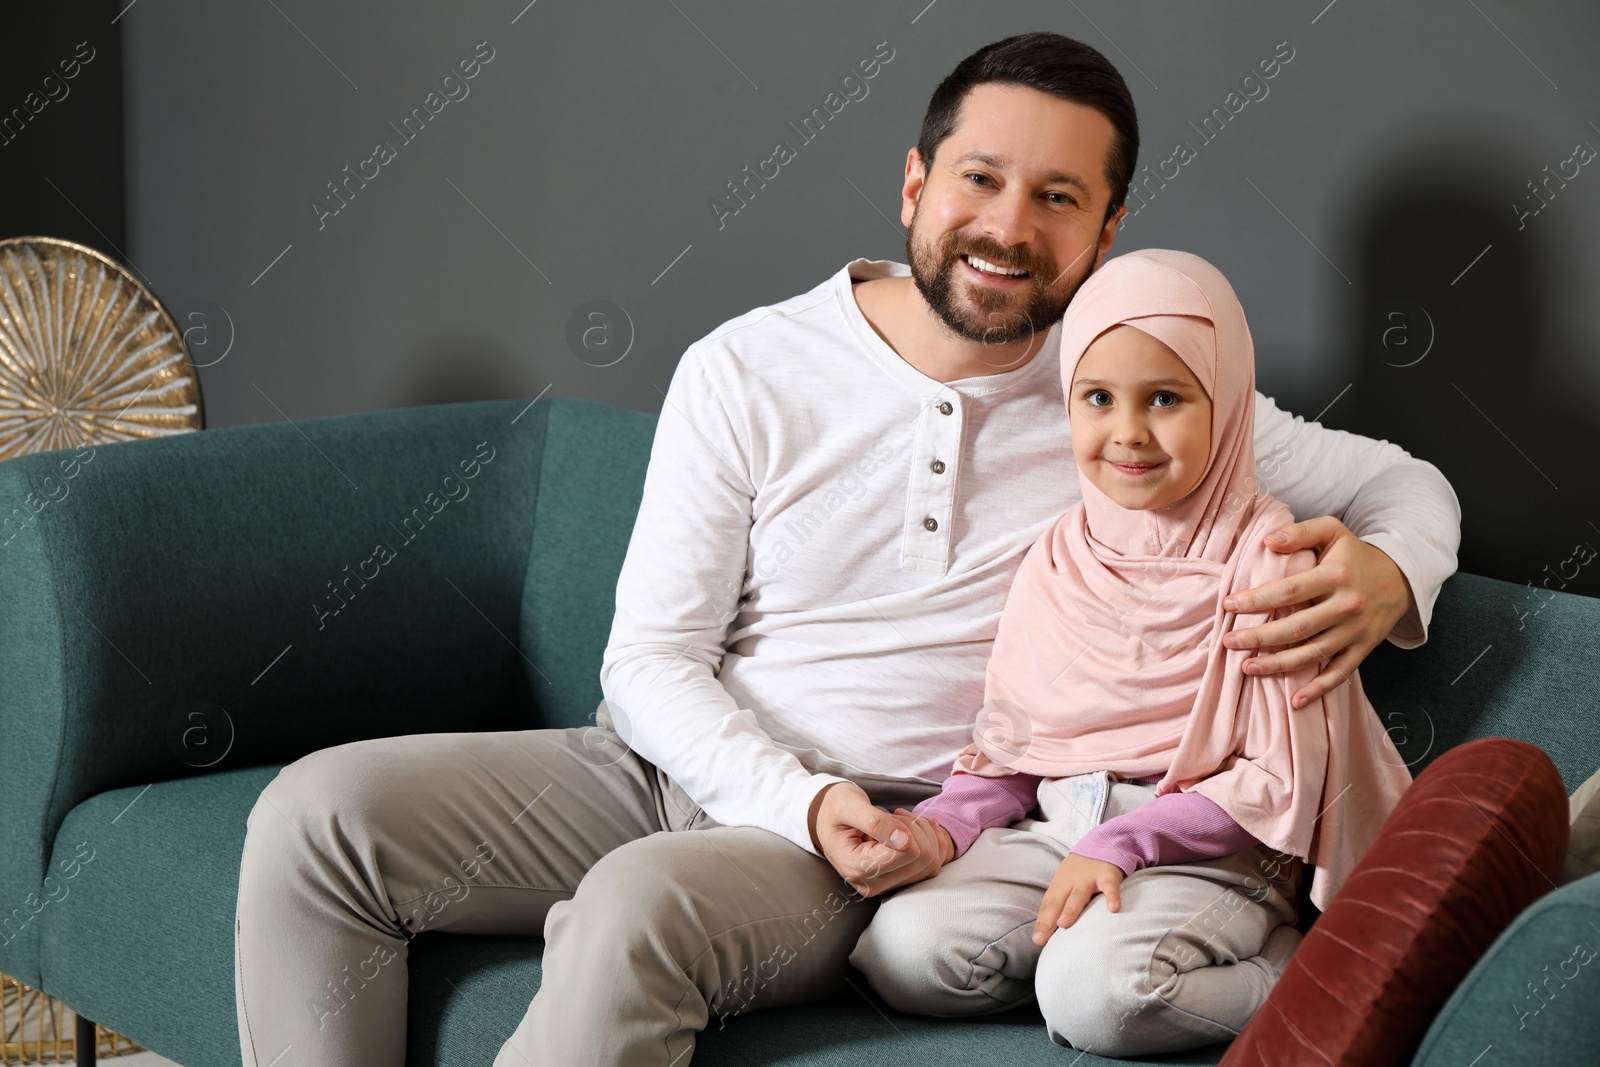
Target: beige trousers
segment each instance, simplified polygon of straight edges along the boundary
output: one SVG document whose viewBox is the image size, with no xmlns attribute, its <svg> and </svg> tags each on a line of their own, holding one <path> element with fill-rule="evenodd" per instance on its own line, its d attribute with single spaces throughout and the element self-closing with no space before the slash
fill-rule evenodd
<svg viewBox="0 0 1600 1067">
<path fill-rule="evenodd" d="M 612 730 L 602 707 L 592 728 L 486 733 L 439 733 L 368 740 L 321 750 L 288 765 L 263 791 L 249 817 L 236 915 L 236 1003 L 244 1067 L 404 1067 L 408 942 L 422 931 L 545 936 L 542 983 L 527 1012 L 494 1061 L 495 1067 L 535 1064 L 685 1067 L 700 1029 L 728 1025 L 742 1012 L 836 996 L 866 987 L 846 959 L 878 903 L 857 898 L 828 863 L 767 830 L 714 823 L 658 769 L 629 751 Z M 910 807 L 937 788 L 887 779 L 858 781 L 877 804 Z"/>
</svg>

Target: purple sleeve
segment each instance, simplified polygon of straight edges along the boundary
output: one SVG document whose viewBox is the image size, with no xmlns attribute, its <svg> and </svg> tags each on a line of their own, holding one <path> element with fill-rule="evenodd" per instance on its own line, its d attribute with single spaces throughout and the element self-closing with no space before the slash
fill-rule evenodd
<svg viewBox="0 0 1600 1067">
<path fill-rule="evenodd" d="M 994 777 L 965 773 L 954 773 L 947 778 L 940 793 L 921 802 L 912 809 L 915 814 L 934 817 L 951 836 L 957 857 L 963 854 L 984 828 L 1009 825 L 1025 816 L 1034 807 L 1040 776 L 1021 773 Z"/>
<path fill-rule="evenodd" d="M 1257 843 L 1255 839 L 1209 798 L 1196 792 L 1174 792 L 1160 796 L 1131 812 L 1111 818 L 1085 834 L 1071 851 L 1086 857 L 1112 863 L 1128 874 L 1145 867 L 1226 856 Z"/>
</svg>

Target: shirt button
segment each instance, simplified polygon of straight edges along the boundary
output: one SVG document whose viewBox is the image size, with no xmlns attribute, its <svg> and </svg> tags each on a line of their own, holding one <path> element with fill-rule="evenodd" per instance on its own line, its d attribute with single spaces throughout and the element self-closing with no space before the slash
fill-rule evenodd
<svg viewBox="0 0 1600 1067">
<path fill-rule="evenodd" d="M 943 474 L 946 468 L 944 462 L 936 459 L 931 462 L 931 468 L 934 474 Z"/>
<path fill-rule="evenodd" d="M 944 415 L 951 415 L 953 408 L 949 401 L 943 401 L 938 406 L 938 411 Z"/>
<path fill-rule="evenodd" d="M 936 519 L 932 517 L 929 517 L 924 520 L 923 526 L 930 532 L 938 530 L 938 524 Z"/>
</svg>

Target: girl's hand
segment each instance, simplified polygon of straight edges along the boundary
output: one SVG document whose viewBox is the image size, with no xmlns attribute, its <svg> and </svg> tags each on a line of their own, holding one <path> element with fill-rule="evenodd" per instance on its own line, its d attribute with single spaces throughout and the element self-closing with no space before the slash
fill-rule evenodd
<svg viewBox="0 0 1600 1067">
<path fill-rule="evenodd" d="M 1096 893 L 1105 894 L 1107 910 L 1114 912 L 1120 911 L 1120 884 L 1125 876 L 1123 871 L 1114 864 L 1070 853 L 1060 864 L 1043 898 L 1032 935 L 1033 943 L 1044 945 L 1055 928 L 1068 928 L 1073 924 Z"/>
</svg>

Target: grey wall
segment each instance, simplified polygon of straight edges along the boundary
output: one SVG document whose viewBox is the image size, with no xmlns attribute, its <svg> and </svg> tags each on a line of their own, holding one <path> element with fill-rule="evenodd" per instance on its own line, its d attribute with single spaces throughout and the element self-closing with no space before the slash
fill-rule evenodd
<svg viewBox="0 0 1600 1067">
<path fill-rule="evenodd" d="M 1149 175 L 1184 141 L 1193 154 L 1122 227 L 1116 248 L 1175 246 L 1212 258 L 1241 293 L 1256 338 L 1262 389 L 1299 414 L 1397 441 L 1446 470 L 1467 509 L 1463 568 L 1522 582 L 1559 568 L 1580 540 L 1600 547 L 1594 445 L 1600 414 L 1600 324 L 1593 312 L 1600 271 L 1600 163 L 1566 163 L 1580 142 L 1600 149 L 1600 9 L 1589 0 L 1218 2 L 816 2 L 780 5 L 695 0 L 422 2 L 142 0 L 123 17 L 130 259 L 188 325 L 214 427 L 492 396 L 577 395 L 655 411 L 683 347 L 732 316 L 811 288 L 854 256 L 905 259 L 897 189 L 931 89 L 971 49 L 1011 33 L 1046 27 L 1085 39 L 1118 63 L 1137 98 Z M 893 56 L 810 144 L 790 130 L 880 46 Z M 408 144 L 396 125 L 483 42 L 494 55 Z M 784 140 L 797 154 L 738 214 L 719 220 L 710 202 Z M 620 362 L 569 344 L 569 324 L 595 299 L 615 304 Z M 315 206 L 382 141 L 397 151 L 335 215 Z M 1548 165 L 1570 175 L 1535 215 L 1530 187 Z M 1244 83 L 1274 53 L 1292 56 L 1270 81 Z M 1215 107 L 1229 119 L 1211 141 L 1197 129 Z M 1600 593 L 1592 564 L 1567 588 Z"/>
<path fill-rule="evenodd" d="M 126 247 L 123 154 L 121 32 L 113 21 L 120 7 L 114 0 L 87 0 L 79 3 L 19 4 L 7 10 L 0 40 L 0 238 L 42 234 L 88 244 L 118 258 Z"/>
</svg>

